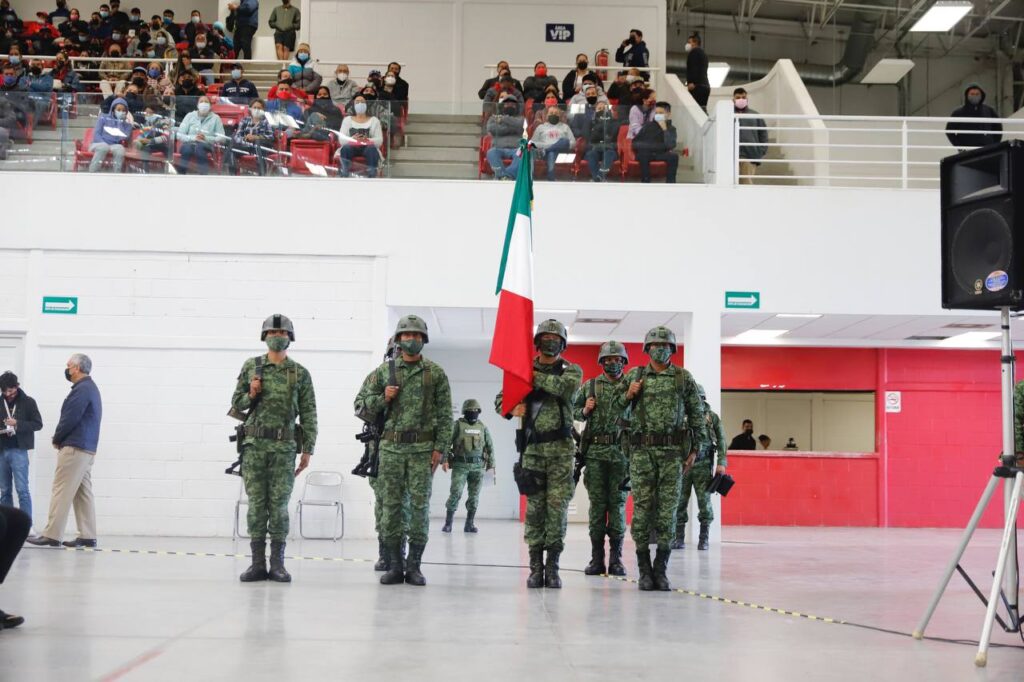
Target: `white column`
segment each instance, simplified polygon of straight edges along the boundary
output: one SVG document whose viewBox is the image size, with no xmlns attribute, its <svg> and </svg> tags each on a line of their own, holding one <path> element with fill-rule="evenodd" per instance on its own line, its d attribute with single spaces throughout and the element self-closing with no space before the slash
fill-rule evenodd
<svg viewBox="0 0 1024 682">
<path fill-rule="evenodd" d="M 721 185 L 735 185 L 737 181 L 737 173 L 734 106 L 731 99 L 717 102 L 713 111 L 713 129 L 710 136 L 706 141 L 713 145 L 714 151 L 712 171 L 714 177 L 706 179 L 711 183 Z"/>
</svg>

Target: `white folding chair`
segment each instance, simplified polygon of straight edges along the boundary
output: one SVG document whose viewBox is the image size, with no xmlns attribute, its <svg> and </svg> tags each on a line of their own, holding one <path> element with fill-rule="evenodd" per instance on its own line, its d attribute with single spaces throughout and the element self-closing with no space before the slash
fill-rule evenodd
<svg viewBox="0 0 1024 682">
<path fill-rule="evenodd" d="M 243 505 L 248 507 L 249 503 L 248 498 L 245 491 L 244 482 L 240 477 L 239 495 L 235 505 L 233 531 L 232 540 L 240 538 L 249 538 L 247 531 L 247 526 L 244 532 L 240 529 L 241 509 Z"/>
<path fill-rule="evenodd" d="M 311 471 L 306 476 L 302 495 L 297 505 L 297 511 L 299 519 L 299 535 L 305 539 L 327 539 L 306 536 L 303 530 L 303 510 L 304 506 L 323 507 L 333 507 L 335 511 L 332 534 L 329 538 L 335 541 L 344 536 L 344 506 L 342 500 L 342 485 L 343 477 L 340 472 L 332 471 Z M 340 535 L 338 527 L 340 519 Z"/>
</svg>

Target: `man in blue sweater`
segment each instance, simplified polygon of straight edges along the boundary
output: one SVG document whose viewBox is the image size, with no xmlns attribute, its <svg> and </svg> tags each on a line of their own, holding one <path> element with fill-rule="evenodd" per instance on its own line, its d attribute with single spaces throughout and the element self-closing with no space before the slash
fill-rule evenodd
<svg viewBox="0 0 1024 682">
<path fill-rule="evenodd" d="M 65 378 L 73 384 L 63 404 L 59 421 L 53 437 L 53 445 L 59 451 L 53 485 L 48 523 L 40 536 L 28 539 L 29 544 L 59 548 L 70 510 L 73 504 L 79 533 L 75 540 L 63 543 L 67 547 L 96 547 L 95 509 L 91 483 L 91 470 L 97 449 L 102 413 L 100 393 L 91 376 L 92 362 L 88 356 L 76 352 L 67 362 Z"/>
</svg>

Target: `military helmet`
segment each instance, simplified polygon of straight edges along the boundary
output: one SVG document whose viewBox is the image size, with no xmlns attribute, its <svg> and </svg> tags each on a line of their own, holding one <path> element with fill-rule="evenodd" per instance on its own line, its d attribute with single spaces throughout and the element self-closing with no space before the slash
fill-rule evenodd
<svg viewBox="0 0 1024 682">
<path fill-rule="evenodd" d="M 294 342 L 295 338 L 294 327 L 292 321 L 288 317 L 281 314 L 274 314 L 265 319 L 262 326 L 261 337 L 261 341 L 265 340 L 268 332 L 274 330 L 282 330 L 287 332 L 290 341 Z"/>
<path fill-rule="evenodd" d="M 698 383 L 697 386 L 697 390 L 698 394 L 701 399 L 706 401 L 706 392 L 703 386 L 703 385 Z"/>
<path fill-rule="evenodd" d="M 424 344 L 429 342 L 427 326 L 426 322 L 421 318 L 415 315 L 406 315 L 401 318 L 397 325 L 394 338 L 397 340 L 402 333 L 418 333 L 422 335 Z"/>
<path fill-rule="evenodd" d="M 623 359 L 624 363 L 628 364 L 629 360 L 625 346 L 621 343 L 617 341 L 611 340 L 601 345 L 598 358 L 599 363 L 603 363 L 603 360 L 608 357 L 619 357 Z"/>
<path fill-rule="evenodd" d="M 539 345 L 539 337 L 543 334 L 549 333 L 558 335 L 562 341 L 562 350 L 567 346 L 567 331 L 565 325 L 554 319 L 549 319 L 540 323 L 537 328 L 534 338 L 534 343 L 535 347 Z"/>
<path fill-rule="evenodd" d="M 675 333 L 663 326 L 657 326 L 652 329 L 646 334 L 643 348 L 645 353 L 649 352 L 649 348 L 652 343 L 669 343 L 673 355 L 677 349 Z"/>
<path fill-rule="evenodd" d="M 479 412 L 483 410 L 482 409 L 479 403 L 476 399 L 468 399 L 463 402 L 462 408 L 462 412 L 475 411 Z"/>
</svg>

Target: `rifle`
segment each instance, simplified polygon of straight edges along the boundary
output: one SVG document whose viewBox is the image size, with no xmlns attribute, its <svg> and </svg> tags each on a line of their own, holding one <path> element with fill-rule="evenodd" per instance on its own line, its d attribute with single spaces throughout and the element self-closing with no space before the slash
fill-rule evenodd
<svg viewBox="0 0 1024 682">
<path fill-rule="evenodd" d="M 232 406 L 228 413 L 230 417 L 239 420 L 239 424 L 235 426 L 235 434 L 229 437 L 229 442 L 234 442 L 236 446 L 237 458 L 226 470 L 224 474 L 242 476 L 241 469 L 243 463 L 244 451 L 245 424 L 254 413 L 262 398 L 263 358 L 259 356 L 256 360 L 254 372 L 256 378 L 260 379 L 261 385 L 261 390 L 251 402 L 248 410 L 243 413 Z"/>
<path fill-rule="evenodd" d="M 579 482 L 583 471 L 586 466 L 586 457 L 592 442 L 588 436 L 591 429 L 589 418 L 593 413 L 587 417 L 587 424 L 582 434 L 577 435 L 574 429 L 574 439 L 576 442 L 575 462 L 573 474 L 574 488 Z M 586 397 L 596 399 L 596 379 L 592 379 L 589 383 L 588 396 Z"/>
<path fill-rule="evenodd" d="M 380 443 L 389 410 L 384 408 L 373 420 L 368 420 L 365 414 L 358 412 L 356 416 L 363 420 L 362 431 L 354 436 L 358 441 L 364 444 L 364 451 L 358 463 L 351 473 L 355 476 L 377 478 L 379 470 L 379 455 Z M 392 338 L 385 355 L 385 359 L 388 363 L 388 386 L 398 386 L 395 361 L 396 345 Z"/>
</svg>

